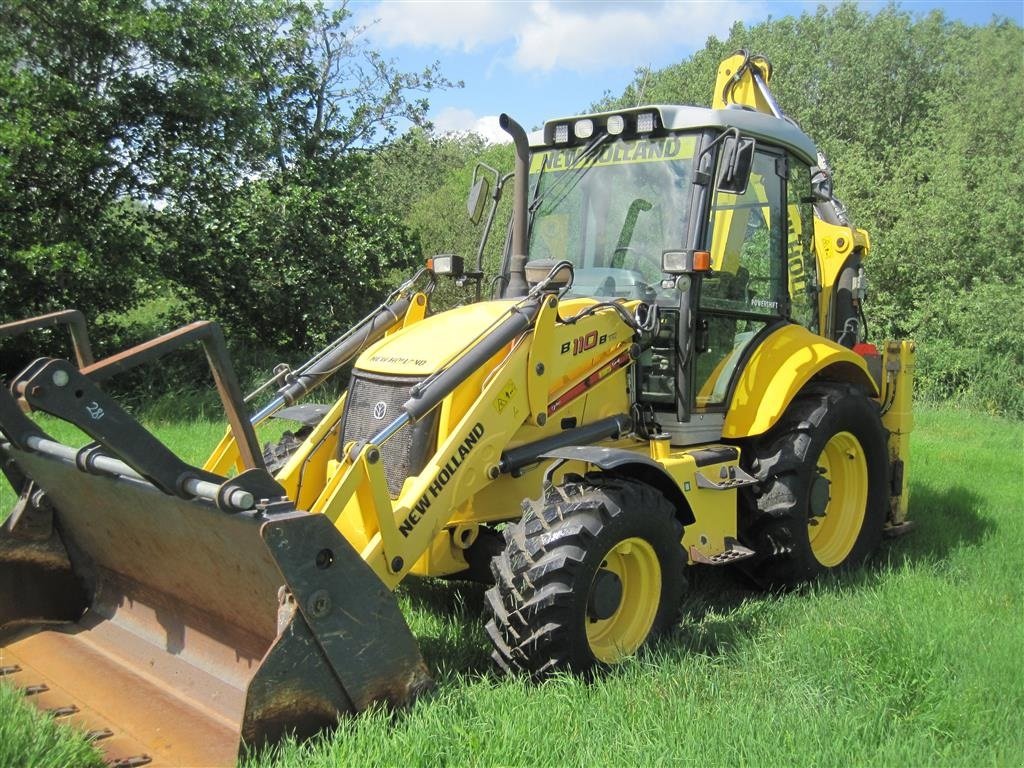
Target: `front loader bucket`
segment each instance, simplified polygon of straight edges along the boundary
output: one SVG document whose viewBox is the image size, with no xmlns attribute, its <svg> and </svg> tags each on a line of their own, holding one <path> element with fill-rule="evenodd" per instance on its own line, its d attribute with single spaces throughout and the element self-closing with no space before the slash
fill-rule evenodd
<svg viewBox="0 0 1024 768">
<path fill-rule="evenodd" d="M 403 705 L 431 683 L 423 660 L 393 596 L 325 517 L 293 510 L 226 513 L 210 502 L 173 497 L 140 480 L 82 472 L 73 461 L 0 442 L 0 463 L 22 495 L 0 536 L 0 681 L 16 684 L 39 707 L 83 728 L 115 765 L 231 765 L 246 748 L 259 748 L 289 733 L 305 737 L 376 703 Z"/>
</svg>

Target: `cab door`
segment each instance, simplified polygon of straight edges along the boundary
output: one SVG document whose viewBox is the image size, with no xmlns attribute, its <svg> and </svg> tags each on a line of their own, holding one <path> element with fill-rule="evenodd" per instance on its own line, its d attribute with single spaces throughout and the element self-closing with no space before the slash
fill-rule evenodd
<svg viewBox="0 0 1024 768">
<path fill-rule="evenodd" d="M 789 315 L 789 288 L 785 257 L 787 244 L 786 189 L 787 159 L 783 152 L 759 146 L 755 152 L 749 184 L 743 194 L 715 191 L 711 202 L 705 248 L 711 253 L 711 270 L 702 277 L 697 288 L 697 310 L 694 329 L 694 363 L 690 368 L 691 410 L 698 414 L 724 412 L 728 406 L 734 375 L 754 346 Z"/>
</svg>

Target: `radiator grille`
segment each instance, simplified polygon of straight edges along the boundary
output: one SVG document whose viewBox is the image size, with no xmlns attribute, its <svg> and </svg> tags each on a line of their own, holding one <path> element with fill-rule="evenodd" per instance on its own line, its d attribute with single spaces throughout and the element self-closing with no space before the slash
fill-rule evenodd
<svg viewBox="0 0 1024 768">
<path fill-rule="evenodd" d="M 352 441 L 363 441 L 372 438 L 402 413 L 401 407 L 409 398 L 410 388 L 423 379 L 411 377 L 382 376 L 355 371 L 352 376 L 346 404 L 339 450 Z M 416 423 L 402 428 L 382 446 L 381 451 L 390 494 L 394 498 L 398 496 L 405 479 L 409 476 L 419 474 L 436 449 L 438 408 Z"/>
</svg>

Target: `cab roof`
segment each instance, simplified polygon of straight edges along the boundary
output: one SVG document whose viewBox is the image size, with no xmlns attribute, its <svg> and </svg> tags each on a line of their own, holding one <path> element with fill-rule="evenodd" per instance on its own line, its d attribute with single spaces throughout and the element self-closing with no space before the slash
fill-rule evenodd
<svg viewBox="0 0 1024 768">
<path fill-rule="evenodd" d="M 634 116 L 641 113 L 654 111 L 658 116 L 658 126 L 672 132 L 707 128 L 716 129 L 737 128 L 744 135 L 782 146 L 812 165 L 817 162 L 817 148 L 813 141 L 792 121 L 759 112 L 747 107 L 734 105 L 718 110 L 694 106 L 664 105 L 649 105 L 638 107 L 597 113 L 576 115 L 546 121 L 542 130 L 530 132 L 529 143 L 532 150 L 556 146 L 553 139 L 556 125 L 571 125 L 581 119 L 592 119 L 601 126 L 612 115 Z"/>
</svg>

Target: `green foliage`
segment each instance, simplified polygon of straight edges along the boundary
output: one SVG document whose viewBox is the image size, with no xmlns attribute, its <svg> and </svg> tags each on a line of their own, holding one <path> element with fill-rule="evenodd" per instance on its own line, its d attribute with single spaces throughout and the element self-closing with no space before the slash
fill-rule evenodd
<svg viewBox="0 0 1024 768">
<path fill-rule="evenodd" d="M 403 126 L 424 124 L 428 105 L 422 94 L 449 85 L 435 64 L 415 73 L 402 72 L 368 45 L 346 2 L 211 0 L 55 0 L 45 3 L 5 0 L 0 5 L 0 276 L 0 321 L 77 305 L 92 320 L 114 321 L 122 341 L 134 335 L 114 317 L 150 300 L 181 295 L 180 308 L 226 322 L 229 333 L 272 346 L 305 345 L 323 339 L 381 295 L 381 271 L 405 266 L 414 251 L 399 222 L 373 201 L 373 179 L 359 155 L 392 138 Z M 5 348 L 5 361 L 22 360 L 35 343 L 24 342 Z"/>
<path fill-rule="evenodd" d="M 867 265 L 872 291 L 868 313 L 873 338 L 914 337 L 920 345 L 919 391 L 931 399 L 957 398 L 994 411 L 1024 416 L 1024 307 L 1019 298 L 1024 288 L 1024 211 L 1022 196 L 1024 137 L 1024 30 L 1009 21 L 995 21 L 982 28 L 947 22 L 939 12 L 917 18 L 893 5 L 869 14 L 850 2 L 830 9 L 821 6 L 816 13 L 770 20 L 748 28 L 737 22 L 724 42 L 713 38 L 691 58 L 657 72 L 641 72 L 620 98 L 606 97 L 596 109 L 635 105 L 641 87 L 646 103 L 710 103 L 718 61 L 740 48 L 765 54 L 777 67 L 771 86 L 779 104 L 824 149 L 836 173 L 836 191 L 858 225 L 870 231 L 873 247 Z"/>
<path fill-rule="evenodd" d="M 454 253 L 465 259 L 467 269 L 475 268 L 480 241 L 491 204 L 490 197 L 481 222 L 475 225 L 470 221 L 466 206 L 477 163 L 483 163 L 496 170 L 503 176 L 512 168 L 514 151 L 510 145 L 492 145 L 465 160 L 449 172 L 442 183 L 431 194 L 421 197 L 410 206 L 406 222 L 412 232 L 418 237 L 425 254 Z M 504 252 L 505 234 L 511 214 L 513 185 L 511 179 L 502 189 L 502 194 L 483 256 L 483 297 L 491 297 L 491 287 L 500 271 L 501 259 Z M 458 290 L 442 284 L 442 288 L 433 305 L 438 308 L 452 305 L 471 297 L 468 290 Z M 480 175 L 488 177 L 492 196 L 498 181 L 493 173 L 481 167 Z"/>
<path fill-rule="evenodd" d="M 376 195 L 383 206 L 394 212 L 407 216 L 415 204 L 431 195 L 448 182 L 452 175 L 460 175 L 465 166 L 474 162 L 487 147 L 485 140 L 475 134 L 453 134 L 437 137 L 423 129 L 416 128 L 408 131 L 373 155 L 373 173 L 377 182 Z"/>
<path fill-rule="evenodd" d="M 145 282 L 141 266 L 154 251 L 149 230 L 151 210 L 124 197 L 134 189 L 122 138 L 128 134 L 137 96 L 131 82 L 132 49 L 122 22 L 128 3 L 63 2 L 33 3 L 8 0 L 0 6 L 0 152 L 0 320 L 58 308 L 76 301 L 88 312 L 128 307 Z"/>
<path fill-rule="evenodd" d="M 197 210 L 185 212 L 168 209 L 164 222 L 184 246 L 170 268 L 189 289 L 181 294 L 197 310 L 214 315 L 231 328 L 235 338 L 279 350 L 312 351 L 365 315 L 393 286 L 391 278 L 395 271 L 410 275 L 420 257 L 400 222 L 367 193 L 373 183 L 368 159 L 357 154 L 320 167 L 246 182 L 229 194 Z"/>
</svg>

